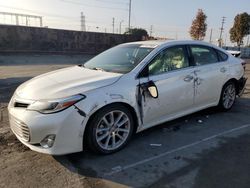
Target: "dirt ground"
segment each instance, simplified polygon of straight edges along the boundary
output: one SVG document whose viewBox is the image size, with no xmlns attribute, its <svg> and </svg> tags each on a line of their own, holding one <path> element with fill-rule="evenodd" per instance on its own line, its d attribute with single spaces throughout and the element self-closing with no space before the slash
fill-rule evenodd
<svg viewBox="0 0 250 188">
<path fill-rule="evenodd" d="M 71 165 L 73 164 L 75 159 L 80 160 L 82 157 L 88 159 L 89 155 L 92 158 L 100 158 L 90 155 L 75 154 L 72 156 L 63 156 L 55 157 L 34 152 L 23 145 L 18 141 L 10 130 L 8 122 L 7 105 L 10 98 L 17 86 L 24 81 L 38 74 L 52 70 L 68 66 L 68 64 L 59 65 L 24 65 L 26 66 L 18 65 L 12 66 L 2 65 L 0 64 L 0 187 L 82 187 L 86 188 L 93 187 L 98 187 L 102 188 L 109 187 L 124 187 L 131 186 L 131 184 L 120 183 L 123 181 L 114 181 L 100 177 L 92 173 L 96 173 L 90 169 L 84 168 L 80 170 Z M 162 176 L 162 178 L 158 177 L 158 181 L 151 185 L 151 187 L 176 187 L 168 184 L 174 176 Z M 236 148 L 241 152 L 240 143 L 237 146 L 237 141 L 232 141 L 228 150 Z M 199 182 L 200 187 L 208 187 L 202 184 L 202 180 L 210 173 L 221 176 L 215 172 L 205 172 L 204 177 L 200 177 Z M 245 91 L 245 98 L 250 98 L 250 80 L 248 80 L 247 87 Z M 250 60 L 247 65 L 247 72 L 249 78 L 250 76 Z M 250 170 L 249 162 L 249 158 L 245 160 L 249 170 Z M 249 185 L 250 181 L 246 177 L 245 183 Z M 175 174 L 175 176 L 180 176 L 181 172 Z M 244 108 L 249 112 L 249 106 Z M 192 184 L 185 184 L 189 187 L 192 187 Z M 112 160 L 112 155 L 107 158 Z M 178 155 L 175 161 L 179 161 Z M 140 141 L 142 136 L 137 139 Z M 224 164 L 228 166 L 232 164 Z M 217 155 L 219 153 L 213 153 Z M 250 176 L 248 170 L 248 176 Z"/>
</svg>

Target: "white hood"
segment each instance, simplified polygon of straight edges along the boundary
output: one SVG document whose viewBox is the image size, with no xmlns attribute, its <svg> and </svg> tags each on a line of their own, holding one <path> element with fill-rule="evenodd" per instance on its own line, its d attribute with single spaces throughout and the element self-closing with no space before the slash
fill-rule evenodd
<svg viewBox="0 0 250 188">
<path fill-rule="evenodd" d="M 62 98 L 81 93 L 84 94 L 84 92 L 101 87 L 109 85 L 117 81 L 121 76 L 121 74 L 92 70 L 77 66 L 62 69 L 44 74 L 36 77 L 24 83 L 18 87 L 16 91 L 16 95 L 20 98 L 33 100 L 50 99 Z"/>
</svg>

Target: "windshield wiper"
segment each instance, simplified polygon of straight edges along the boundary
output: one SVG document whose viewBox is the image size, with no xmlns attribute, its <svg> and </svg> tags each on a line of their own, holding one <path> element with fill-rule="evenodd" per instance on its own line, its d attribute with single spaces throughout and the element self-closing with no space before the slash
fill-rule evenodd
<svg viewBox="0 0 250 188">
<path fill-rule="evenodd" d="M 94 68 L 87 67 L 83 64 L 80 64 L 77 66 L 81 67 L 93 70 L 104 71 L 102 72 L 107 72 L 107 71 L 101 68 L 97 67 L 92 67 Z"/>
<path fill-rule="evenodd" d="M 77 66 L 86 68 L 84 64 L 81 64 L 77 65 Z"/>
<path fill-rule="evenodd" d="M 95 67 L 89 69 L 96 70 L 105 72 L 107 71 L 101 68 Z"/>
</svg>

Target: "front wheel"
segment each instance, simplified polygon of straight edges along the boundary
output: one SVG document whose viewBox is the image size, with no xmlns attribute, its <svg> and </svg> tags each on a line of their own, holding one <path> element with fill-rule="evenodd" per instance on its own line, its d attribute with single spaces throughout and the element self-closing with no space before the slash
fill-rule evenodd
<svg viewBox="0 0 250 188">
<path fill-rule="evenodd" d="M 93 151 L 97 153 L 108 154 L 113 153 L 123 148 L 128 142 L 132 135 L 134 126 L 133 118 L 129 110 L 125 107 L 121 105 L 112 105 L 104 108 L 97 112 L 90 121 L 88 125 L 87 134 L 88 147 Z"/>
<path fill-rule="evenodd" d="M 233 82 L 229 82 L 225 84 L 222 90 L 221 96 L 220 99 L 219 105 L 218 105 L 221 110 L 226 111 L 230 110 L 232 107 L 235 101 L 236 97 L 236 87 L 234 83 Z"/>
</svg>

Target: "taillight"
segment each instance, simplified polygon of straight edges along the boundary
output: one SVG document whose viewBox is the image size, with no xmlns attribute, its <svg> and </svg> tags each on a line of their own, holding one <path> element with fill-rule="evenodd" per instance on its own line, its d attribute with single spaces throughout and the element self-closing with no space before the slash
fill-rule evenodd
<svg viewBox="0 0 250 188">
<path fill-rule="evenodd" d="M 245 71 L 246 67 L 246 62 L 244 61 L 241 63 Z"/>
</svg>

